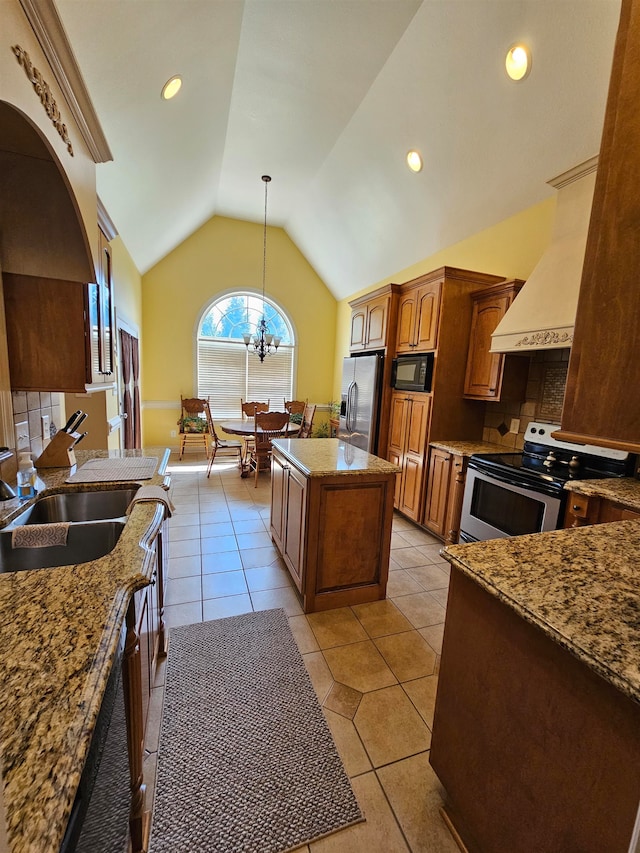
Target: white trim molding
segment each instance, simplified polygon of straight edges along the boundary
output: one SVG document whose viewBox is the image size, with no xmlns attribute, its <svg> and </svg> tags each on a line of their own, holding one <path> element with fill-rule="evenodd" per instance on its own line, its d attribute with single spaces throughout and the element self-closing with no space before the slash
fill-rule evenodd
<svg viewBox="0 0 640 853">
<path fill-rule="evenodd" d="M 74 119 L 95 163 L 102 163 L 114 160 L 79 68 L 53 0 L 20 0 L 21 6 L 53 72 L 55 78 L 63 93 Z"/>
</svg>

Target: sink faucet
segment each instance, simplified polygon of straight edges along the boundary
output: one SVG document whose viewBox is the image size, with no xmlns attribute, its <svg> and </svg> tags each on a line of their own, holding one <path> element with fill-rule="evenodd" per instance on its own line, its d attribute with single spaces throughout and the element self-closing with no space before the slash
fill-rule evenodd
<svg viewBox="0 0 640 853">
<path fill-rule="evenodd" d="M 16 494 L 12 487 L 8 485 L 5 481 L 0 479 L 0 501 L 4 501 L 9 500 L 16 497 Z"/>
</svg>

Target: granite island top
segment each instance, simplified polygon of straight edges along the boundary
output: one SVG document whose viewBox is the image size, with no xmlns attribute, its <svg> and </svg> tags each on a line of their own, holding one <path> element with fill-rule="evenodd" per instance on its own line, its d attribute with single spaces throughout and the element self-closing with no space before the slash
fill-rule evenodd
<svg viewBox="0 0 640 853">
<path fill-rule="evenodd" d="M 476 453 L 517 453 L 522 452 L 512 448 L 507 448 L 501 445 L 493 443 L 481 441 L 461 440 L 452 440 L 450 441 L 431 441 L 430 446 L 455 454 L 461 455 L 466 457 Z"/>
<path fill-rule="evenodd" d="M 0 740 L 9 849 L 13 853 L 57 853 L 63 838 L 130 597 L 149 582 L 155 561 L 152 541 L 164 518 L 164 506 L 156 501 L 135 503 L 116 546 L 105 558 L 77 565 L 0 574 Z M 139 451 L 77 451 L 78 467 L 89 459 L 100 457 L 128 458 L 138 456 L 157 456 L 157 474 L 141 483 L 145 485 L 162 485 L 169 453 L 164 447 Z M 80 485 L 63 485 L 71 469 L 39 469 L 40 489 L 64 491 L 88 488 Z M 1 527 L 29 504 L 10 501 L 2 509 Z M 114 483 L 104 483 L 102 488 L 112 488 Z M 100 488 L 101 484 L 90 484 L 89 489 Z"/>
<path fill-rule="evenodd" d="M 297 439 L 274 439 L 273 444 L 285 457 L 308 477 L 316 477 L 342 475 L 394 474 L 400 472 L 400 468 L 384 459 L 380 458 L 339 439 Z"/>
<path fill-rule="evenodd" d="M 638 578 L 638 555 L 640 551 L 640 521 L 631 520 L 468 544 L 448 546 L 440 552 L 450 563 L 547 635 L 636 702 L 640 702 L 640 584 Z"/>
<path fill-rule="evenodd" d="M 628 478 L 610 478 L 590 480 L 572 480 L 567 482 L 564 487 L 567 490 L 593 497 L 601 497 L 626 506 L 631 509 L 640 510 L 640 479 Z"/>
</svg>

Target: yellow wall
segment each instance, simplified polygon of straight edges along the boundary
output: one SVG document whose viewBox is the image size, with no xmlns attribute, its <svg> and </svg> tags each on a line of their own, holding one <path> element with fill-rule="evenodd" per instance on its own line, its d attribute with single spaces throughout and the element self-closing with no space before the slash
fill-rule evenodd
<svg viewBox="0 0 640 853">
<path fill-rule="evenodd" d="M 116 307 L 117 316 L 128 324 L 141 330 L 142 324 L 142 279 L 121 238 L 117 236 L 110 243 L 112 255 L 112 267 L 114 294 L 114 303 Z"/>
<path fill-rule="evenodd" d="M 442 266 L 450 266 L 503 276 L 508 279 L 514 278 L 527 279 L 546 248 L 550 240 L 557 197 L 554 196 L 511 217 L 465 240 L 446 248 L 431 256 L 361 291 L 338 303 L 334 373 L 334 395 L 337 399 L 340 392 L 342 360 L 349 352 L 351 310 L 348 303 L 350 299 L 390 282 L 403 283 Z"/>
<path fill-rule="evenodd" d="M 176 444 L 169 434 L 175 429 L 179 413 L 180 395 L 191 396 L 196 392 L 195 334 L 204 310 L 218 295 L 231 290 L 262 291 L 263 225 L 215 216 L 207 222 L 142 277 L 142 335 L 144 342 L 142 354 L 144 414 L 143 421 L 143 445 Z M 291 318 L 299 348 L 295 386 L 295 396 L 322 405 L 331 400 L 336 327 L 336 300 L 283 230 L 271 226 L 268 230 L 266 293 Z"/>
</svg>

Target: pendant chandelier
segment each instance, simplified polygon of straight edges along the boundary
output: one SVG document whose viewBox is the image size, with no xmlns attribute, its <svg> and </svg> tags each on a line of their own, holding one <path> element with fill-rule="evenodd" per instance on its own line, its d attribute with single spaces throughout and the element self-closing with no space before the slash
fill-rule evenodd
<svg viewBox="0 0 640 853">
<path fill-rule="evenodd" d="M 265 295 L 267 228 L 267 194 L 268 184 L 271 180 L 271 176 L 263 175 L 262 180 L 265 184 L 264 222 L 263 245 L 262 297 L 262 316 L 257 325 L 256 332 L 252 339 L 251 334 L 247 333 L 243 335 L 243 339 L 248 351 L 251 346 L 254 352 L 259 358 L 262 363 L 266 355 L 270 354 L 276 351 L 280 343 L 280 337 L 272 335 L 269 331 L 265 316 Z"/>
</svg>

